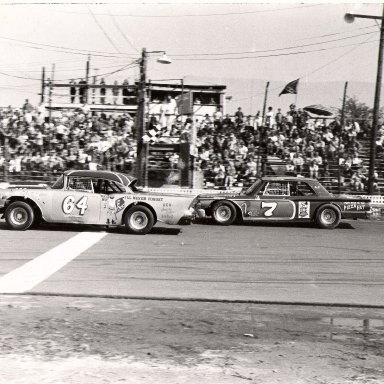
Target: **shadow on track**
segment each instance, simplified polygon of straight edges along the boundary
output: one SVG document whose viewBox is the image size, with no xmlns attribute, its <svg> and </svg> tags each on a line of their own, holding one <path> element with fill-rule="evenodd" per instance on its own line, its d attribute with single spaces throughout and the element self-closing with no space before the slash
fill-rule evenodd
<svg viewBox="0 0 384 384">
<path fill-rule="evenodd" d="M 284 222 L 259 222 L 245 221 L 243 222 L 231 224 L 238 227 L 240 226 L 249 227 L 280 227 L 285 228 L 283 227 L 306 228 L 312 228 L 320 230 L 320 228 L 314 223 Z M 213 223 L 212 219 L 206 218 L 202 218 L 198 219 L 195 219 L 193 223 L 200 225 L 205 225 L 220 226 L 220 225 Z M 343 229 L 353 230 L 356 228 L 349 222 L 341 222 L 336 229 Z"/>
<path fill-rule="evenodd" d="M 126 231 L 125 227 L 113 227 L 89 225 L 56 223 L 56 224 L 47 223 L 43 223 L 38 225 L 34 225 L 27 231 L 36 231 L 59 232 L 57 231 L 66 232 L 103 232 L 105 231 L 112 234 L 118 234 L 131 235 Z M 182 228 L 174 227 L 156 226 L 146 235 L 178 235 L 182 232 Z M 0 231 L 14 231 L 9 228 L 5 222 L 0 222 Z"/>
</svg>

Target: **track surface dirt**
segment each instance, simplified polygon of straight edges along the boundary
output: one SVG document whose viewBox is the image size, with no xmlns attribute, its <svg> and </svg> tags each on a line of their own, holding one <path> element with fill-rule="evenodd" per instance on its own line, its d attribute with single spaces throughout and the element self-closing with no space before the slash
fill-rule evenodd
<svg viewBox="0 0 384 384">
<path fill-rule="evenodd" d="M 309 384 L 384 383 L 384 309 L 222 303 L 178 301 L 139 300 L 44 296 L 2 295 L 0 299 L 1 322 L 0 335 L 0 384 L 7 384 L 79 384 L 138 383 L 155 384 L 240 383 L 251 382 L 265 384 Z"/>
</svg>

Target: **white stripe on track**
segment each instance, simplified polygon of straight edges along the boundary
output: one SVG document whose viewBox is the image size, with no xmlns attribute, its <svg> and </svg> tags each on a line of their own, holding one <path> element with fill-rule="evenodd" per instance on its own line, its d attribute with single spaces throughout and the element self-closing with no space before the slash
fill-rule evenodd
<svg viewBox="0 0 384 384">
<path fill-rule="evenodd" d="M 54 248 L 30 261 L 18 268 L 1 277 L 0 278 L 0 293 L 22 293 L 31 289 L 59 270 L 108 234 L 105 232 L 82 232 Z"/>
</svg>

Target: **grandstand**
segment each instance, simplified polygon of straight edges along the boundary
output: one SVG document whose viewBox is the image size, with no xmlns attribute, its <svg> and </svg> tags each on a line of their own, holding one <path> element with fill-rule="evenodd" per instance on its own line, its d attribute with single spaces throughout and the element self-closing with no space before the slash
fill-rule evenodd
<svg viewBox="0 0 384 384">
<path fill-rule="evenodd" d="M 175 115 L 171 126 L 162 127 L 157 117 L 152 115 L 151 125 L 159 127 L 153 139 L 152 146 L 157 143 L 172 147 L 182 142 L 190 144 L 191 161 L 180 160 L 179 154 L 163 150 L 147 159 L 153 172 L 160 168 L 172 175 L 172 185 L 181 185 L 181 165 L 190 164 L 191 177 L 183 176 L 184 186 L 222 189 L 250 185 L 257 176 L 271 174 L 290 174 L 316 177 L 333 193 L 367 193 L 367 171 L 369 163 L 369 139 L 367 131 L 360 129 L 358 124 L 349 122 L 342 128 L 337 120 L 313 119 L 294 106 L 284 115 L 271 114 L 269 119 L 257 116 L 245 116 L 240 107 L 234 116 L 223 115 L 218 107 L 215 112 L 187 120 Z M 68 110 L 63 109 L 49 117 L 44 109 L 25 105 L 21 108 L 1 108 L 0 113 L 0 182 L 10 182 L 47 183 L 54 180 L 61 171 L 67 169 L 107 169 L 131 173 L 135 172 L 137 138 L 134 117 L 127 112 L 111 113 L 80 108 Z M 384 189 L 383 167 L 384 160 L 382 151 L 378 151 L 376 167 L 377 175 L 377 195 Z M 167 181 L 156 179 L 156 186 L 166 185 Z"/>
</svg>

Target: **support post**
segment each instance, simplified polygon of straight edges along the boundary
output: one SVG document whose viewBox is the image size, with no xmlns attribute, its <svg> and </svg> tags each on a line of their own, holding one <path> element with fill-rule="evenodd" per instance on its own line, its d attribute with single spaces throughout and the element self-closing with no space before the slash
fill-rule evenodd
<svg viewBox="0 0 384 384">
<path fill-rule="evenodd" d="M 143 185 L 144 181 L 143 172 L 145 166 L 146 160 L 146 150 L 145 146 L 143 142 L 143 138 L 145 131 L 145 105 L 146 83 L 147 59 L 147 53 L 145 48 L 142 49 L 142 56 L 140 62 L 140 77 L 138 91 L 138 105 L 136 117 L 136 124 L 137 146 L 136 173 L 137 180 L 139 185 Z"/>
<path fill-rule="evenodd" d="M 268 94 L 268 90 L 270 82 L 267 82 L 266 85 L 264 98 L 263 109 L 262 115 L 263 125 L 264 127 L 265 121 L 265 117 L 266 109 Z"/>
<path fill-rule="evenodd" d="M 55 64 L 52 64 L 52 69 L 51 78 L 49 82 L 49 127 L 50 127 L 52 119 L 52 101 L 53 85 L 55 68 Z M 49 138 L 48 147 L 50 151 L 51 149 L 51 141 Z"/>
<path fill-rule="evenodd" d="M 375 94 L 372 126 L 371 130 L 370 151 L 369 173 L 368 178 L 368 194 L 370 195 L 374 194 L 374 179 L 376 155 L 376 140 L 379 117 L 380 107 L 381 85 L 382 81 L 383 59 L 384 37 L 384 28 L 383 24 L 384 14 L 384 4 L 383 6 L 383 12 L 380 25 L 380 37 L 378 58 L 378 62 Z"/>
<path fill-rule="evenodd" d="M 85 104 L 88 104 L 89 92 L 89 80 L 90 62 L 90 56 L 88 56 L 88 59 L 86 65 L 86 78 L 85 76 L 86 85 L 84 98 Z"/>
<path fill-rule="evenodd" d="M 42 67 L 42 71 L 41 84 L 41 97 L 40 99 L 41 103 L 44 103 L 45 93 L 45 67 Z"/>
<path fill-rule="evenodd" d="M 341 135 L 343 128 L 344 130 L 345 122 L 345 112 L 346 98 L 347 94 L 348 82 L 345 82 L 343 97 L 343 101 L 341 115 L 341 119 L 340 124 L 341 126 L 339 134 L 338 147 L 338 192 L 340 195 L 341 191 L 341 176 L 340 157 L 340 153 Z"/>
<path fill-rule="evenodd" d="M 8 136 L 5 136 L 4 139 L 4 159 L 5 157 L 4 166 L 4 181 L 7 182 L 8 182 L 9 161 L 9 150 L 8 152 L 9 145 L 9 141 Z"/>
</svg>

